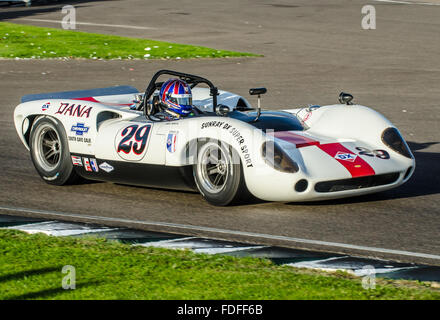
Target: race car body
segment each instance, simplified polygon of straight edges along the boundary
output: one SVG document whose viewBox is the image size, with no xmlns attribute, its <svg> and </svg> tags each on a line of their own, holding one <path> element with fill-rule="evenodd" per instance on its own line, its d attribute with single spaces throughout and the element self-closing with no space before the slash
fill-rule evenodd
<svg viewBox="0 0 440 320">
<path fill-rule="evenodd" d="M 244 97 L 229 92 L 217 90 L 207 79 L 162 69 L 152 79 L 139 106 L 132 102 L 139 100 L 139 92 L 133 87 L 120 87 L 25 96 L 15 110 L 14 117 L 17 132 L 23 143 L 30 150 L 33 162 L 38 172 L 46 182 L 59 185 L 71 182 L 78 177 L 89 179 L 153 187 L 198 191 L 212 204 L 225 205 L 254 197 L 269 201 L 307 201 L 339 198 L 381 191 L 399 186 L 410 178 L 415 168 L 414 157 L 399 132 L 391 122 L 373 109 L 359 105 L 343 104 L 268 111 L 254 110 Z M 152 101 L 160 83 L 155 82 L 163 74 L 178 76 L 193 84 L 193 103 L 197 112 L 193 116 L 171 121 L 160 121 L 154 118 Z M 198 83 L 208 84 L 210 88 L 195 88 Z"/>
</svg>

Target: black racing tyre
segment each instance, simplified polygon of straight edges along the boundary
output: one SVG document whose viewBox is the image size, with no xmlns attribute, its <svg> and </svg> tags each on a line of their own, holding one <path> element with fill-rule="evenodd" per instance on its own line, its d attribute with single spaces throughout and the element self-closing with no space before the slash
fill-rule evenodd
<svg viewBox="0 0 440 320">
<path fill-rule="evenodd" d="M 75 183 L 79 177 L 74 170 L 70 155 L 66 134 L 62 125 L 55 119 L 48 117 L 44 117 L 37 120 L 33 125 L 31 130 L 29 143 L 31 159 L 37 171 L 44 181 L 53 185 L 60 185 Z"/>
<path fill-rule="evenodd" d="M 209 140 L 198 143 L 197 158 L 197 162 L 193 166 L 193 173 L 195 182 L 198 189 L 206 201 L 217 206 L 224 206 L 247 201 L 252 197 L 247 189 L 240 158 L 233 148 L 226 144 L 215 140 Z"/>
</svg>

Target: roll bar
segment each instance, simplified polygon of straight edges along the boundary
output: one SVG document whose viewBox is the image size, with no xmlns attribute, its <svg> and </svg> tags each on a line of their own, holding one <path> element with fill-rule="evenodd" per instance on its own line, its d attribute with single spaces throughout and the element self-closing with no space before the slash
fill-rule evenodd
<svg viewBox="0 0 440 320">
<path fill-rule="evenodd" d="M 208 85 L 210 89 L 210 94 L 213 98 L 213 111 L 216 112 L 217 102 L 218 89 L 214 86 L 212 82 L 202 77 L 190 74 L 169 70 L 164 70 L 159 71 L 155 73 L 145 91 L 143 103 L 139 108 L 144 110 L 144 114 L 148 116 L 146 113 L 147 102 L 150 98 L 156 89 L 158 89 L 162 86 L 162 82 L 157 83 L 156 80 L 162 75 L 170 75 L 178 77 L 182 80 L 189 84 L 191 88 L 195 87 L 198 83 L 204 83 Z"/>
</svg>

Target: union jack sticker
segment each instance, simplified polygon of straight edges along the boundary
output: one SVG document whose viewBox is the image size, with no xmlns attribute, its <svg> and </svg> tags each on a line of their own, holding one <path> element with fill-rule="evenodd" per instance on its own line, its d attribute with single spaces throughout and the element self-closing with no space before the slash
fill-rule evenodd
<svg viewBox="0 0 440 320">
<path fill-rule="evenodd" d="M 97 160 L 93 158 L 90 159 L 90 164 L 94 172 L 98 172 L 99 170 L 98 163 L 97 165 Z"/>
<path fill-rule="evenodd" d="M 174 153 L 176 150 L 177 137 L 177 133 L 175 132 L 170 132 L 168 135 L 167 139 L 167 143 L 166 145 L 167 149 L 170 153 Z"/>
<path fill-rule="evenodd" d="M 83 159 L 84 161 L 84 166 L 86 170 L 87 171 L 91 172 L 92 171 L 92 167 L 91 167 L 89 159 L 84 157 Z"/>
<path fill-rule="evenodd" d="M 82 157 L 76 156 L 71 156 L 72 162 L 74 166 L 83 166 L 83 164 L 81 158 Z"/>
</svg>

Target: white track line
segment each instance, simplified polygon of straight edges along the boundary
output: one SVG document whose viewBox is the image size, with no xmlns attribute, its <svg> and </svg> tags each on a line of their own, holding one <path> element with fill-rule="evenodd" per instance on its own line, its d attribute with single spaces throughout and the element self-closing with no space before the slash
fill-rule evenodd
<svg viewBox="0 0 440 320">
<path fill-rule="evenodd" d="M 208 227 L 181 224 L 162 222 L 136 220 L 96 216 L 68 213 L 50 211 L 34 209 L 0 206 L 0 211 L 9 211 L 27 213 L 32 213 L 44 216 L 78 218 L 100 221 L 127 223 L 133 224 L 166 227 L 195 231 L 210 232 L 221 234 L 244 236 L 248 237 L 291 242 L 316 245 L 338 248 L 351 249 L 370 252 L 383 253 L 436 260 L 440 260 L 440 256 L 438 255 L 398 250 L 349 244 L 306 239 L 283 236 L 240 231 Z"/>
<path fill-rule="evenodd" d="M 357 276 L 363 276 L 368 275 L 370 271 L 364 269 L 359 265 L 355 266 L 355 265 L 334 264 L 330 264 L 325 267 L 325 263 L 331 261 L 335 261 L 347 258 L 348 256 L 343 256 L 339 257 L 333 257 L 325 259 L 308 261 L 302 261 L 294 263 L 287 263 L 283 265 L 299 268 L 304 268 L 320 270 L 327 271 L 345 271 L 349 273 L 353 274 Z M 375 274 L 379 274 L 390 273 L 398 271 L 405 270 L 417 269 L 419 266 L 401 267 L 395 267 L 389 268 L 376 266 L 374 269 Z"/>
<path fill-rule="evenodd" d="M 97 228 L 92 228 L 80 226 L 78 223 L 65 222 L 55 221 L 44 221 L 46 222 L 31 223 L 20 225 L 7 227 L 6 229 L 10 229 L 19 230 L 30 234 L 41 233 L 54 236 L 70 236 L 111 231 L 118 230 L 118 228 L 109 228 L 105 227 Z"/>
<path fill-rule="evenodd" d="M 392 0 L 374 0 L 372 1 L 380 2 L 391 3 L 400 4 L 417 5 L 424 5 L 435 6 L 439 6 L 440 4 L 440 3 L 422 2 L 415 2 Z"/>
<path fill-rule="evenodd" d="M 189 249 L 196 253 L 219 254 L 242 251 L 252 249 L 256 249 L 265 248 L 265 246 L 243 246 L 223 245 L 219 244 L 219 241 L 213 241 L 209 239 L 205 239 L 198 237 L 185 237 L 187 238 L 182 238 L 167 240 L 151 242 L 140 243 L 135 245 L 149 247 L 167 248 L 174 249 Z"/>
<path fill-rule="evenodd" d="M 150 30 L 154 30 L 158 28 L 150 27 L 138 26 L 124 25 L 106 24 L 102 24 L 86 22 L 76 22 L 77 25 L 95 26 L 108 27 L 122 28 L 131 29 Z M 59 23 L 60 24 L 63 22 L 60 20 L 51 20 L 41 19 L 21 18 L 13 19 L 14 20 L 18 20 L 36 22 Z"/>
</svg>

